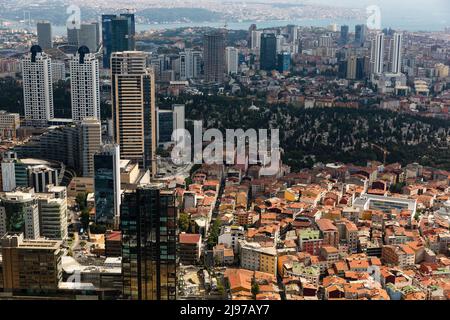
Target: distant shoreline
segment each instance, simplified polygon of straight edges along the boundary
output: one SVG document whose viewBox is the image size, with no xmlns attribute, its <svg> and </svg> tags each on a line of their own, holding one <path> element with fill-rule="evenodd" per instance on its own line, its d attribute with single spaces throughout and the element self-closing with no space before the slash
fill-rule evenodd
<svg viewBox="0 0 450 320">
<path fill-rule="evenodd" d="M 332 24 L 343 25 L 348 25 L 351 31 L 358 24 L 364 24 L 365 20 L 349 19 L 304 19 L 300 20 L 279 20 L 257 21 L 233 22 L 227 22 L 227 29 L 232 30 L 247 30 L 252 24 L 256 24 L 258 28 L 264 28 L 281 27 L 290 24 L 307 27 L 326 27 Z M 413 32 L 422 31 L 429 32 L 444 31 L 446 27 L 450 27 L 450 26 L 444 22 L 435 21 L 429 22 L 424 21 L 420 22 L 406 19 L 398 19 L 389 24 L 389 21 L 385 21 L 383 28 L 390 28 Z M 217 22 L 198 22 L 174 23 L 136 24 L 136 31 L 139 32 L 154 30 L 168 30 L 180 28 L 195 27 L 208 27 L 219 28 L 224 27 L 225 22 L 221 21 Z M 53 32 L 54 36 L 65 36 L 67 32 L 65 25 L 53 25 Z"/>
</svg>

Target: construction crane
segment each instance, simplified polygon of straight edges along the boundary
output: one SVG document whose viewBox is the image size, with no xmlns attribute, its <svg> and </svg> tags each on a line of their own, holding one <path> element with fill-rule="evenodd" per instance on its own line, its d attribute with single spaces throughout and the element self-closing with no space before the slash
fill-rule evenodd
<svg viewBox="0 0 450 320">
<path fill-rule="evenodd" d="M 386 165 L 386 159 L 388 154 L 390 154 L 390 153 L 387 149 L 380 146 L 376 144 L 372 143 L 371 142 L 371 146 L 374 147 L 383 152 L 383 165 Z"/>
</svg>

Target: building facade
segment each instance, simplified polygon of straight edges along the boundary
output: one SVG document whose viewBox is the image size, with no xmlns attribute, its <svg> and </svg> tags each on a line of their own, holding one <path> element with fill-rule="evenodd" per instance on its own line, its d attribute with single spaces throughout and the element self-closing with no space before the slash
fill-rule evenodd
<svg viewBox="0 0 450 320">
<path fill-rule="evenodd" d="M 163 191 L 159 185 L 151 185 L 138 188 L 135 192 L 125 193 L 121 207 L 122 253 L 122 264 L 124 288 L 124 297 L 133 300 L 176 300 L 177 276 L 176 272 L 177 260 L 177 243 L 178 239 L 177 228 L 178 211 L 174 191 Z"/>
</svg>

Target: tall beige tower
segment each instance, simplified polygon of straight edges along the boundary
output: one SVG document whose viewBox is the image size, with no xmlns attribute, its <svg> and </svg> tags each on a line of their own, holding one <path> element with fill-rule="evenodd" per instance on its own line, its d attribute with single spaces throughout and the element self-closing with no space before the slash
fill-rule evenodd
<svg viewBox="0 0 450 320">
<path fill-rule="evenodd" d="M 155 79 L 153 69 L 147 68 L 146 63 L 147 56 L 144 52 L 134 51 L 112 53 L 111 61 L 113 114 L 115 142 L 120 145 L 120 154 L 122 159 L 127 159 L 138 162 L 145 169 L 151 168 L 152 175 L 156 172 L 155 158 L 156 156 L 156 119 L 155 96 Z"/>
<path fill-rule="evenodd" d="M 95 118 L 85 118 L 79 127 L 80 132 L 79 136 L 80 140 L 80 152 L 83 177 L 93 177 L 94 173 L 94 156 L 100 149 L 102 141 L 101 136 L 101 125 L 99 121 Z"/>
</svg>

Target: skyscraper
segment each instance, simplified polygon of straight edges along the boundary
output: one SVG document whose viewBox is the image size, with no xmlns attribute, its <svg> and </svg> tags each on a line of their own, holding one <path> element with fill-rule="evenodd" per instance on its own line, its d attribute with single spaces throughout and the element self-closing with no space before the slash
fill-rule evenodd
<svg viewBox="0 0 450 320">
<path fill-rule="evenodd" d="M 281 73 L 289 71 L 290 67 L 291 59 L 291 54 L 288 52 L 282 52 L 278 54 L 277 58 L 278 62 L 277 60 L 278 71 Z"/>
<path fill-rule="evenodd" d="M 109 68 L 110 66 L 111 54 L 115 52 L 130 51 L 135 50 L 135 21 L 134 14 L 121 14 L 120 16 L 112 15 L 103 15 L 102 18 L 103 56 L 103 68 Z"/>
<path fill-rule="evenodd" d="M 205 81 L 208 83 L 222 83 L 224 78 L 225 66 L 225 43 L 224 34 L 221 32 L 213 32 L 215 33 L 208 34 L 204 36 L 204 63 Z"/>
<path fill-rule="evenodd" d="M 154 164 L 156 149 L 156 118 L 155 95 L 155 82 L 153 69 L 146 67 L 146 61 L 147 55 L 143 52 L 132 51 L 112 53 L 112 93 L 115 142 L 120 146 L 121 158 L 136 161 L 144 168 L 151 168 L 152 173 L 157 172 Z"/>
<path fill-rule="evenodd" d="M 362 25 L 356 25 L 355 28 L 355 43 L 360 45 L 364 44 L 364 43 L 366 39 L 366 34 L 367 28 L 365 24 L 360 24 Z"/>
<path fill-rule="evenodd" d="M 81 164 L 83 177 L 94 177 L 94 155 L 99 151 L 101 144 L 101 124 L 97 119 L 93 118 L 85 118 L 81 123 L 79 128 L 80 132 L 79 136 L 80 142 L 79 141 L 80 150 Z"/>
<path fill-rule="evenodd" d="M 67 37 L 68 43 L 69 45 L 79 47 L 79 29 L 75 28 L 68 28 L 67 31 Z"/>
<path fill-rule="evenodd" d="M 88 24 L 81 24 L 80 31 L 79 29 L 78 44 L 80 47 L 85 46 L 91 50 L 89 51 L 94 53 L 97 52 L 99 41 L 99 39 L 97 39 L 98 30 L 98 25 L 95 23 L 92 23 Z"/>
<path fill-rule="evenodd" d="M 277 61 L 277 51 L 276 42 L 277 42 L 275 34 L 271 33 L 263 33 L 261 36 L 260 59 L 260 69 L 262 70 L 271 71 L 276 69 Z"/>
<path fill-rule="evenodd" d="M 257 30 L 253 30 L 251 33 L 251 49 L 255 51 L 259 52 L 261 44 L 261 39 L 262 31 Z"/>
<path fill-rule="evenodd" d="M 50 23 L 46 21 L 42 21 L 37 23 L 38 44 L 43 50 L 53 48 L 52 33 L 52 27 Z"/>
<path fill-rule="evenodd" d="M 372 41 L 371 46 L 371 55 L 372 73 L 376 74 L 380 74 L 383 73 L 384 69 L 384 34 L 382 33 L 378 33 Z"/>
<path fill-rule="evenodd" d="M 29 54 L 22 59 L 23 89 L 24 94 L 25 116 L 25 120 L 29 123 L 40 126 L 46 126 L 48 121 L 54 117 L 52 73 L 51 68 L 51 60 L 47 54 L 43 53 L 41 47 L 35 45 L 31 49 Z"/>
<path fill-rule="evenodd" d="M 95 219 L 96 223 L 103 223 L 112 226 L 119 227 L 119 217 L 121 196 L 120 163 L 120 151 L 118 145 L 104 145 L 98 153 L 94 155 L 94 179 L 95 201 L 96 215 Z"/>
<path fill-rule="evenodd" d="M 72 119 L 76 122 L 80 122 L 87 118 L 94 118 L 100 120 L 100 94 L 99 71 L 99 63 L 95 55 L 90 53 L 88 47 L 83 46 L 79 48 L 77 55 L 70 61 L 71 85 Z"/>
<path fill-rule="evenodd" d="M 390 49 L 390 63 L 391 69 L 389 70 L 393 73 L 397 74 L 401 73 L 402 63 L 402 53 L 403 39 L 403 35 L 400 33 L 394 33 L 394 34 L 391 40 Z"/>
<path fill-rule="evenodd" d="M 341 26 L 340 39 L 340 44 L 342 45 L 346 45 L 348 43 L 349 37 L 349 26 L 347 25 L 343 25 Z"/>
<path fill-rule="evenodd" d="M 295 43 L 298 39 L 298 27 L 295 25 L 288 25 L 286 29 L 287 29 L 288 39 L 287 39 L 289 44 L 290 43 L 295 44 Z"/>
<path fill-rule="evenodd" d="M 192 49 L 185 49 L 185 51 L 180 53 L 180 64 L 179 62 L 180 70 L 180 79 L 183 80 L 194 79 L 200 77 L 201 69 L 201 65 L 202 59 L 200 51 L 196 51 Z"/>
<path fill-rule="evenodd" d="M 238 63 L 239 65 L 238 49 L 233 47 L 226 47 L 226 53 L 225 57 L 226 63 L 226 70 L 227 74 L 236 74 L 238 71 Z"/>
<path fill-rule="evenodd" d="M 355 80 L 357 75 L 357 57 L 354 55 L 350 56 L 349 56 L 347 60 L 347 67 L 346 78 L 351 80 Z"/>
<path fill-rule="evenodd" d="M 122 252 L 123 295 L 127 298 L 133 300 L 176 300 L 177 280 L 176 268 L 177 264 L 177 226 L 178 212 L 175 191 L 162 191 L 160 185 L 150 185 L 138 188 L 135 192 L 125 192 L 121 208 Z"/>
</svg>

